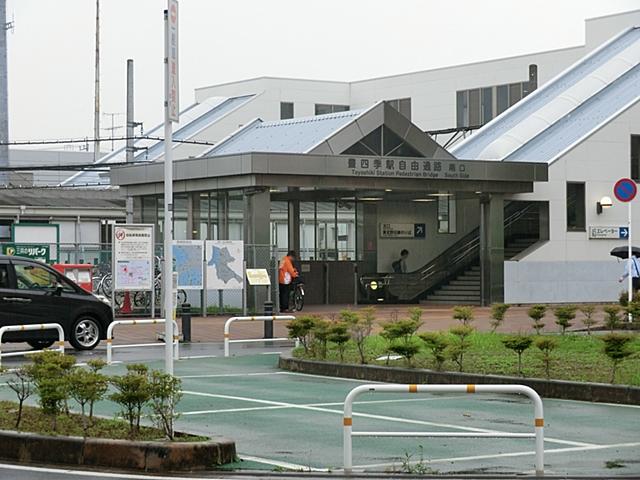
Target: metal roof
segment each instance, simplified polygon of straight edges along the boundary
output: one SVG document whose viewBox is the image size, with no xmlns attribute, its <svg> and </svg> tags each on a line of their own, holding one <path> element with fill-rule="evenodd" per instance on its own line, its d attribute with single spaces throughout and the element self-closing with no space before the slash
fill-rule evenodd
<svg viewBox="0 0 640 480">
<path fill-rule="evenodd" d="M 235 97 L 211 97 L 199 103 L 193 104 L 180 113 L 180 121 L 174 125 L 173 140 L 187 140 L 192 138 L 203 130 L 211 126 L 229 112 L 255 97 L 255 95 L 246 95 Z M 154 161 L 162 157 L 164 153 L 164 140 L 157 140 L 142 139 L 134 142 L 134 147 L 143 151 L 135 156 L 135 161 Z M 62 182 L 60 186 L 81 185 L 109 185 L 109 177 L 103 173 L 92 171 L 86 171 L 77 173 Z M 122 147 L 98 159 L 97 164 L 104 164 L 121 163 L 126 161 L 126 147 Z M 163 136 L 163 123 L 145 132 L 146 136 Z M 180 143 L 174 143 L 173 148 L 179 147 Z M 207 149 L 208 145 L 202 145 L 202 150 Z"/>
<path fill-rule="evenodd" d="M 257 119 L 249 123 L 221 142 L 201 155 L 202 157 L 254 152 L 307 153 L 318 144 L 344 126 L 352 122 L 367 110 L 354 110 L 344 112 L 267 122 Z"/>
<path fill-rule="evenodd" d="M 640 28 L 634 27 L 624 31 L 573 65 L 539 89 L 503 113 L 451 150 L 456 157 L 463 159 L 502 160 L 524 160 L 550 163 L 561 154 L 574 146 L 640 98 L 637 68 L 640 63 Z"/>
</svg>

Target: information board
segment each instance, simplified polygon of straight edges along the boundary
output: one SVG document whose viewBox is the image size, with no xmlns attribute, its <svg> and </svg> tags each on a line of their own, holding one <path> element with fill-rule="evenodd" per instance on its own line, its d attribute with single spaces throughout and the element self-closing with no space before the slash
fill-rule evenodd
<svg viewBox="0 0 640 480">
<path fill-rule="evenodd" d="M 244 257 L 244 245 L 242 241 L 220 240 L 207 240 L 205 245 L 207 290 L 242 290 L 244 285 L 243 271 Z"/>
<path fill-rule="evenodd" d="M 589 239 L 627 239 L 629 234 L 629 229 L 625 226 L 589 226 Z"/>
<path fill-rule="evenodd" d="M 264 286 L 270 286 L 271 284 L 270 278 L 267 269 L 246 269 L 246 275 L 249 285 L 255 286 L 259 285 Z"/>
<path fill-rule="evenodd" d="M 2 254 L 10 256 L 17 256 L 24 257 L 40 261 L 46 263 L 50 263 L 50 245 L 46 244 L 42 245 L 34 244 L 21 244 L 9 243 L 2 245 Z"/>
<path fill-rule="evenodd" d="M 426 238 L 426 223 L 380 223 L 380 238 L 413 238 L 422 239 Z"/>
<path fill-rule="evenodd" d="M 205 242 L 202 240 L 174 240 L 173 245 L 174 270 L 177 274 L 177 288 L 184 289 L 200 290 L 204 288 L 204 254 Z"/>
<path fill-rule="evenodd" d="M 147 291 L 153 289 L 154 271 L 154 225 L 133 225 L 115 224 L 113 228 L 114 290 L 119 291 Z"/>
</svg>

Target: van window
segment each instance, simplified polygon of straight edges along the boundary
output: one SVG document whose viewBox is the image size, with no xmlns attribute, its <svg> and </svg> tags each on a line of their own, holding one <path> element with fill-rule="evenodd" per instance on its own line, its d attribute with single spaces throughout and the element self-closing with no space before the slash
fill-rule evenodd
<svg viewBox="0 0 640 480">
<path fill-rule="evenodd" d="M 6 264 L 0 264 L 0 288 L 9 288 L 9 284 L 8 265 Z"/>
<path fill-rule="evenodd" d="M 24 264 L 15 264 L 15 270 L 17 282 L 17 288 L 21 290 L 55 290 L 58 285 L 62 285 L 64 291 L 71 292 L 75 291 L 69 284 L 47 269 L 41 266 Z"/>
</svg>

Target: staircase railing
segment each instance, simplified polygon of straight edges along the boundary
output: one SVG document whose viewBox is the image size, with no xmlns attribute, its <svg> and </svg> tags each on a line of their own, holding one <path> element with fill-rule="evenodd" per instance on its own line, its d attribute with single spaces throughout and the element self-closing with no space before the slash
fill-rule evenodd
<svg viewBox="0 0 640 480">
<path fill-rule="evenodd" d="M 403 274 L 391 273 L 385 276 L 385 283 L 390 294 L 402 301 L 408 301 L 413 300 L 455 277 L 479 262 L 480 250 L 480 228 L 478 227 L 464 236 L 447 249 L 421 268 L 413 272 Z M 504 229 L 508 228 L 536 207 L 534 202 L 509 202 L 505 208 Z M 367 279 L 363 277 L 362 281 L 367 283 Z"/>
</svg>

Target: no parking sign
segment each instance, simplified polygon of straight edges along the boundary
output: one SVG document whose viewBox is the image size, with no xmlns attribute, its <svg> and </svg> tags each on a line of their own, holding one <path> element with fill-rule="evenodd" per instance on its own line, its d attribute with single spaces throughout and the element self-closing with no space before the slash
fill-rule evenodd
<svg viewBox="0 0 640 480">
<path fill-rule="evenodd" d="M 634 180 L 627 178 L 622 178 L 616 182 L 613 189 L 616 199 L 622 202 L 627 203 L 628 207 L 628 229 L 627 233 L 628 245 L 628 268 L 628 302 L 631 303 L 633 295 L 632 276 L 631 271 L 632 273 L 632 230 L 631 226 L 632 222 L 631 207 L 631 201 L 637 196 L 637 186 Z M 632 316 L 629 312 L 628 320 L 632 323 Z"/>
</svg>

